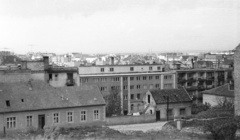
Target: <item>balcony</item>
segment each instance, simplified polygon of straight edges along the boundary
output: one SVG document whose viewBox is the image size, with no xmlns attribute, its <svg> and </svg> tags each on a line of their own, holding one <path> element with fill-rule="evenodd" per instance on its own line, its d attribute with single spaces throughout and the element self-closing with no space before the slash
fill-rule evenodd
<svg viewBox="0 0 240 140">
<path fill-rule="evenodd" d="M 178 77 L 178 83 L 180 83 L 187 82 L 185 81 L 187 80 L 182 77 Z"/>
<path fill-rule="evenodd" d="M 66 86 L 74 86 L 75 84 L 75 80 L 73 79 L 66 79 Z"/>
<path fill-rule="evenodd" d="M 205 90 L 205 87 L 202 85 L 198 85 L 198 87 L 197 87 L 199 91 L 201 91 Z"/>
<path fill-rule="evenodd" d="M 198 87 L 196 86 L 188 86 L 186 89 L 189 91 L 193 91 L 198 89 Z"/>
<path fill-rule="evenodd" d="M 214 85 L 207 85 L 206 88 L 209 89 L 215 88 L 214 87 Z"/>
<path fill-rule="evenodd" d="M 213 81 L 214 79 L 214 77 L 212 76 L 210 76 L 208 77 L 207 78 L 208 81 Z"/>
<path fill-rule="evenodd" d="M 206 79 L 202 77 L 198 78 L 198 81 L 205 81 Z"/>
</svg>

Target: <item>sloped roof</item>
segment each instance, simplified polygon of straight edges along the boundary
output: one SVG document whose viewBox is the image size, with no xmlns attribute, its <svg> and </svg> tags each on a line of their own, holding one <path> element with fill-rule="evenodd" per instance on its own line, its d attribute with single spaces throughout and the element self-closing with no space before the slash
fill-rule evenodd
<svg viewBox="0 0 240 140">
<path fill-rule="evenodd" d="M 201 93 L 206 94 L 221 96 L 234 97 L 234 90 L 229 90 L 229 84 L 225 84 L 225 85 L 218 87 L 208 90 L 206 90 Z"/>
<path fill-rule="evenodd" d="M 36 110 L 49 109 L 58 108 L 77 107 L 82 106 L 101 105 L 106 104 L 97 86 L 65 87 L 55 88 L 51 86 L 43 81 L 32 81 L 31 82 L 27 82 L 5 83 L 0 83 L 0 112 L 24 111 L 31 110 Z M 10 107 L 6 107 L 6 100 L 10 100 Z M 22 101 L 23 98 L 23 103 Z"/>
<path fill-rule="evenodd" d="M 180 88 L 178 89 L 167 89 L 159 90 L 161 89 L 150 90 L 151 93 L 157 105 L 158 104 L 163 104 L 167 103 L 167 95 L 169 98 L 169 103 L 174 103 L 187 102 L 191 102 L 192 100 L 187 92 L 184 88 Z"/>
</svg>

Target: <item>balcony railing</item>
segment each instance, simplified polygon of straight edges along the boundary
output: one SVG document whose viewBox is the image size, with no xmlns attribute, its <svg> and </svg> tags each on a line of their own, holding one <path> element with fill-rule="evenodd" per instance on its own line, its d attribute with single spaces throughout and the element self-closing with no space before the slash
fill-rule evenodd
<svg viewBox="0 0 240 140">
<path fill-rule="evenodd" d="M 75 80 L 73 79 L 66 79 L 66 85 L 69 86 L 74 86 L 75 84 Z"/>
</svg>

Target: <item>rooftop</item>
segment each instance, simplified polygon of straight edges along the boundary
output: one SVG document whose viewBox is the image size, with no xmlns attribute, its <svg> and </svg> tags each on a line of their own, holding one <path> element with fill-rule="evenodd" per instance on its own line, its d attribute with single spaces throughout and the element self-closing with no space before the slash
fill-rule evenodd
<svg viewBox="0 0 240 140">
<path fill-rule="evenodd" d="M 225 84 L 225 85 L 218 87 L 208 90 L 201 92 L 204 94 L 215 95 L 219 96 L 234 97 L 234 90 L 230 90 L 229 84 Z"/>
<path fill-rule="evenodd" d="M 192 100 L 188 93 L 187 92 L 182 86 L 181 88 L 177 89 L 167 89 L 159 90 L 161 89 L 150 90 L 151 93 L 157 105 L 158 104 L 166 104 L 167 102 L 167 97 L 169 97 L 169 103 L 176 103 L 187 102 L 191 102 Z"/>
<path fill-rule="evenodd" d="M 104 105 L 105 102 L 97 86 L 92 86 L 70 87 L 65 87 L 55 88 L 42 81 L 32 81 L 31 82 L 27 82 L 5 83 L 0 83 L 0 113 L 6 112 L 25 111 L 33 110 L 54 109 L 60 108 L 77 107 L 85 106 L 100 105 Z"/>
</svg>

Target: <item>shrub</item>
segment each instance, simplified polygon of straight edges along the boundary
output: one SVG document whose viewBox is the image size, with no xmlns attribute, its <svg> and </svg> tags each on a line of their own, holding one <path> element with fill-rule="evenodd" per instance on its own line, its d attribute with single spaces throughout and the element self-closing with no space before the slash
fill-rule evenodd
<svg viewBox="0 0 240 140">
<path fill-rule="evenodd" d="M 211 108 L 211 105 L 207 103 L 203 104 L 201 103 L 199 104 L 193 104 L 192 107 L 192 114 L 197 114 L 203 111 L 205 111 Z"/>
</svg>

